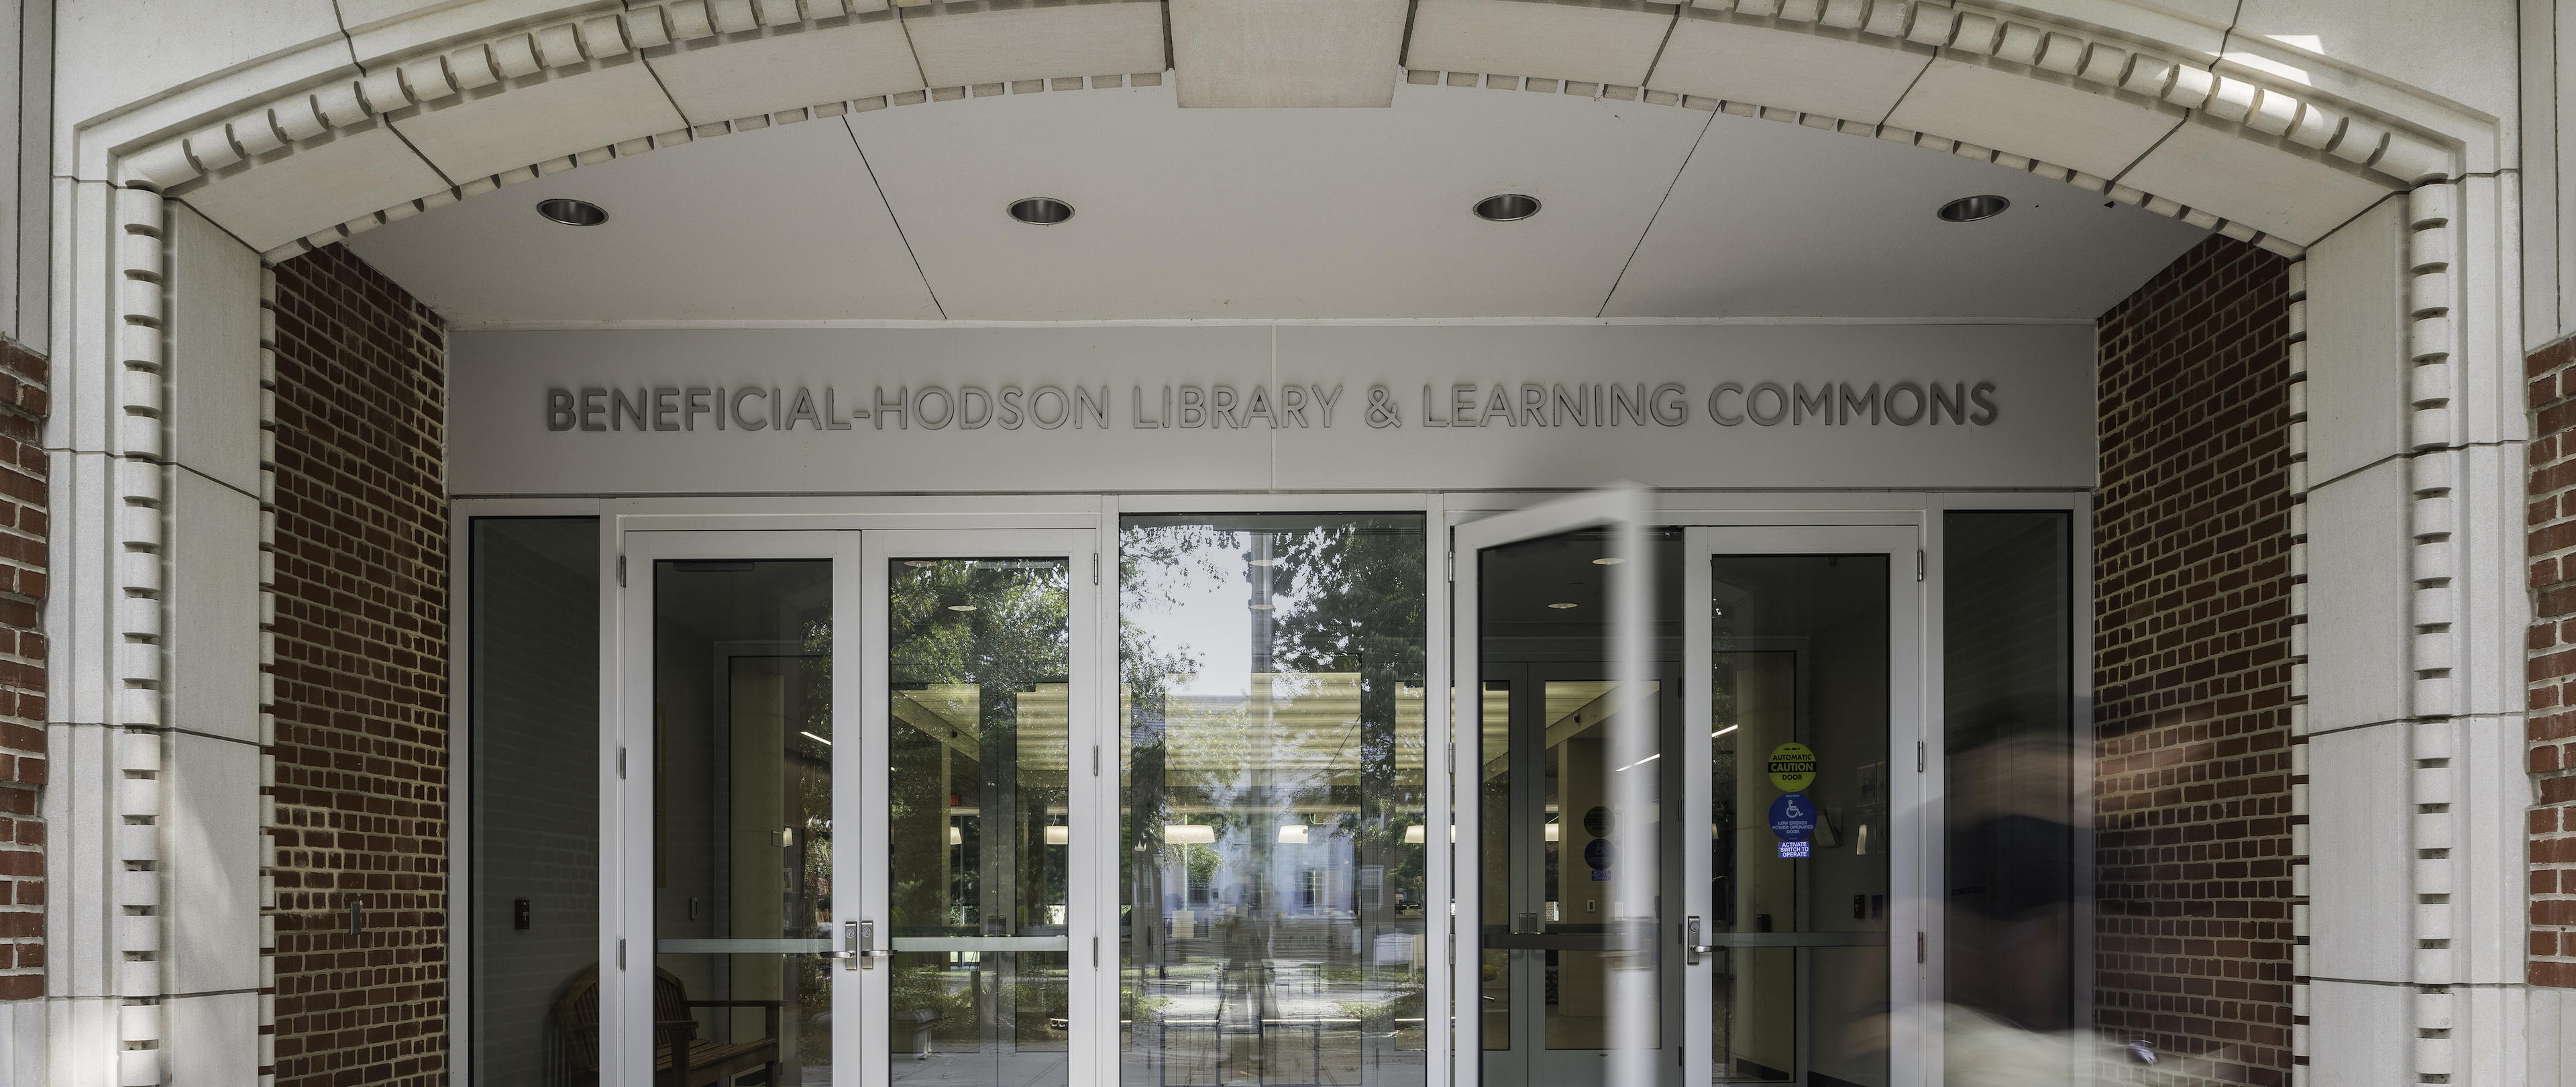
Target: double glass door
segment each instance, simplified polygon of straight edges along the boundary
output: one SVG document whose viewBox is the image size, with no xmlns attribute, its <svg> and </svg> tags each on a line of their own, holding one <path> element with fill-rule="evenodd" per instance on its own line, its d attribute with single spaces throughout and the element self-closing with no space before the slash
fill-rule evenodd
<svg viewBox="0 0 2576 1087">
<path fill-rule="evenodd" d="M 1918 895 L 1922 860 L 1916 536 L 1912 529 L 1655 527 L 1640 495 L 1606 492 L 1459 526 L 1459 689 L 1477 692 L 1458 707 L 1459 949 L 1454 985 L 1460 1054 L 1486 1085 L 1769 1083 L 1879 1087 L 1923 1082 L 1916 1039 L 1936 1025 L 1922 969 L 1928 918 Z"/>
<path fill-rule="evenodd" d="M 1111 794 L 1101 775 L 1090 631 L 1095 612 L 1091 532 L 637 533 L 629 535 L 627 768 L 629 804 L 650 810 L 651 834 L 625 876 L 635 900 L 650 903 L 651 954 L 618 973 L 621 1010 L 622 1082 L 700 1085 L 1071 1084 L 1078 1066 L 1108 1059 L 1116 992 L 1100 962 L 1101 916 L 1084 905 L 1107 897 L 1113 844 L 1099 828 Z"/>
</svg>

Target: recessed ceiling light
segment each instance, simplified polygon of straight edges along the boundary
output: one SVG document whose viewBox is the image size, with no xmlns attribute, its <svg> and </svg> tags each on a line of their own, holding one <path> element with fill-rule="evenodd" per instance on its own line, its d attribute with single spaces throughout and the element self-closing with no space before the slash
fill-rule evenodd
<svg viewBox="0 0 2576 1087">
<path fill-rule="evenodd" d="M 1033 225 L 1053 225 L 1062 223 L 1074 216 L 1074 209 L 1064 201 L 1052 198 L 1037 197 L 1021 199 L 1009 205 L 1008 212 L 1014 220 Z"/>
<path fill-rule="evenodd" d="M 1592 564 L 1608 566 L 1620 564 L 1624 562 L 1624 558 L 1618 557 L 1604 557 L 1591 560 Z"/>
<path fill-rule="evenodd" d="M 1937 213 L 1939 218 L 1947 222 L 1962 223 L 1980 221 L 1999 215 L 2009 208 L 2010 202 L 2007 198 L 1997 195 L 1979 195 L 1954 200 L 1942 206 Z"/>
<path fill-rule="evenodd" d="M 585 227 L 598 225 L 608 220 L 608 214 L 600 207 L 585 201 L 563 198 L 543 200 L 535 207 L 539 214 L 550 221 L 564 225 Z"/>
<path fill-rule="evenodd" d="M 1553 603 L 1546 605 L 1551 609 L 1572 609 L 1578 607 L 1577 603 L 1565 602 L 1563 603 Z"/>
<path fill-rule="evenodd" d="M 1488 221 L 1503 222 L 1524 220 L 1537 214 L 1541 206 L 1539 201 L 1533 197 L 1521 194 L 1499 194 L 1480 201 L 1472 207 L 1475 215 Z"/>
<path fill-rule="evenodd" d="M 946 609 L 956 612 L 971 612 L 977 610 L 977 606 L 969 604 L 963 604 L 959 605 L 950 605 Z"/>
</svg>

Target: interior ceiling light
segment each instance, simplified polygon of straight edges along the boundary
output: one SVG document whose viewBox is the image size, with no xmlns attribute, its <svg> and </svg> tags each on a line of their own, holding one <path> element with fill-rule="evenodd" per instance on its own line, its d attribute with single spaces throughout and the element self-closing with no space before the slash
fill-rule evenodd
<svg viewBox="0 0 2576 1087">
<path fill-rule="evenodd" d="M 1552 603 L 1546 606 L 1552 609 L 1572 609 L 1578 606 L 1576 603 L 1567 602 L 1565 603 Z"/>
<path fill-rule="evenodd" d="M 1591 560 L 1592 564 L 1606 566 L 1622 564 L 1626 559 L 1618 557 L 1604 557 Z"/>
<path fill-rule="evenodd" d="M 1018 200 L 1009 205 L 1008 211 L 1011 217 L 1020 222 L 1035 225 L 1053 225 L 1062 223 L 1074 216 L 1074 209 L 1063 201 L 1054 198 L 1035 197 Z"/>
<path fill-rule="evenodd" d="M 1480 200 L 1473 208 L 1474 214 L 1488 221 L 1505 222 L 1524 220 L 1537 214 L 1541 206 L 1536 198 L 1521 194 L 1500 194 Z"/>
<path fill-rule="evenodd" d="M 977 610 L 977 606 L 969 604 L 962 604 L 958 605 L 950 605 L 946 609 L 956 612 L 971 612 Z"/>
<path fill-rule="evenodd" d="M 939 565 L 936 561 L 928 560 L 906 560 L 904 565 L 915 568 L 931 568 Z"/>
<path fill-rule="evenodd" d="M 589 202 L 565 198 L 543 200 L 535 208 L 541 216 L 553 222 L 564 225 L 585 227 L 598 225 L 605 222 L 609 216 L 602 208 Z"/>
<path fill-rule="evenodd" d="M 1942 206 L 1937 213 L 1939 218 L 1947 222 L 1962 223 L 1980 221 L 2000 215 L 2010 207 L 2010 200 L 1998 195 L 1979 195 L 1954 200 Z"/>
</svg>

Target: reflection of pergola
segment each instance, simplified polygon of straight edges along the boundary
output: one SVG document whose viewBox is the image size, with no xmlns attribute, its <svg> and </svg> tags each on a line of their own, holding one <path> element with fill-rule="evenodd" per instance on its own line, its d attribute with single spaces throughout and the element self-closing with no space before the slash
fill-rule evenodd
<svg viewBox="0 0 2576 1087">
<path fill-rule="evenodd" d="M 1254 675 L 1252 695 L 1167 695 L 1163 720 L 1166 784 L 1222 786 L 1235 774 L 1263 774 L 1269 782 L 1296 781 L 1354 784 L 1363 760 L 1361 676 L 1357 673 L 1283 673 Z M 1422 767 L 1423 687 L 1403 683 L 1395 693 L 1396 746 L 1389 754 L 1391 769 L 1416 770 Z M 1173 677 L 1172 686 L 1183 686 L 1189 677 Z M 1122 691 L 1128 709 L 1132 715 L 1132 696 Z"/>
<path fill-rule="evenodd" d="M 981 760 L 981 688 L 978 684 L 932 683 L 918 689 L 893 691 L 888 703 L 893 717 L 973 760 Z M 1016 697 L 1014 760 L 1023 771 L 1063 773 L 1069 768 L 1069 684 L 1042 683 Z"/>
</svg>

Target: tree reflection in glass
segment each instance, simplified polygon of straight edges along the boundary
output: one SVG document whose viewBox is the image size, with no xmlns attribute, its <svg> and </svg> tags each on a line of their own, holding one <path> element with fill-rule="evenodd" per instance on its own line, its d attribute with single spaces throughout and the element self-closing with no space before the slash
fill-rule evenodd
<svg viewBox="0 0 2576 1087">
<path fill-rule="evenodd" d="M 1425 527 L 1419 514 L 1128 517 L 1121 530 L 1122 806 L 1122 1077 L 1130 1084 L 1422 1084 L 1423 1078 Z"/>
<path fill-rule="evenodd" d="M 1060 937 L 1067 933 L 1069 566 L 1065 559 L 897 559 L 890 568 L 888 611 L 890 934 L 898 942 L 890 985 L 890 1064 L 896 1081 L 1006 1083 L 1035 1087 L 1067 1081 L 1067 953 L 1023 950 L 903 950 L 905 940 L 946 937 Z"/>
</svg>

